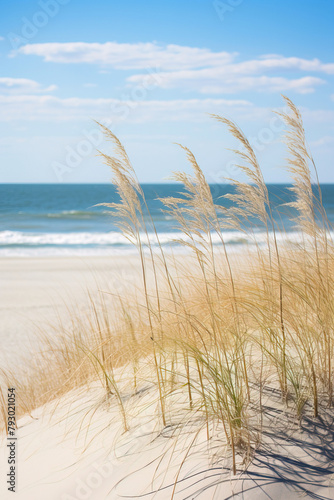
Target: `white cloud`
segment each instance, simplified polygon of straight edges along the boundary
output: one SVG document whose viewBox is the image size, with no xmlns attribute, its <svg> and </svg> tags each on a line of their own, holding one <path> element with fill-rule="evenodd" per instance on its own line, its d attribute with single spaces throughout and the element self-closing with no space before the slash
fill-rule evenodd
<svg viewBox="0 0 334 500">
<path fill-rule="evenodd" d="M 312 76 L 304 73 L 334 74 L 334 63 L 324 63 L 317 59 L 306 59 L 295 57 L 286 57 L 276 54 L 262 55 L 257 58 L 243 61 L 238 60 L 238 54 L 225 52 L 214 52 L 208 49 L 175 45 L 168 45 L 162 46 L 155 43 L 119 43 L 115 42 L 97 43 L 73 42 L 69 43 L 55 43 L 29 44 L 22 46 L 16 53 L 40 56 L 47 62 L 64 63 L 79 63 L 96 64 L 103 67 L 100 71 L 107 71 L 108 66 L 116 69 L 140 71 L 127 79 L 130 85 L 141 85 L 143 80 L 147 78 L 147 72 L 157 74 L 160 80 L 159 87 L 167 89 L 176 88 L 181 88 L 207 94 L 216 94 L 233 93 L 251 90 L 260 91 L 277 92 L 294 91 L 298 93 L 309 93 L 314 91 L 316 87 L 326 82 L 318 76 Z M 295 73 L 303 73 L 299 78 Z"/>
<path fill-rule="evenodd" d="M 242 100 L 210 99 L 198 99 L 163 101 L 121 101 L 114 99 L 60 98 L 52 96 L 24 95 L 14 95 L 8 96 L 0 95 L 0 121 L 46 121 L 50 122 L 79 121 L 90 119 L 111 119 L 116 123 L 125 120 L 129 123 L 138 123 L 162 121 L 183 121 L 191 120 L 200 121 L 208 119 L 206 113 L 227 113 L 231 116 L 234 112 L 239 116 L 241 112 L 251 114 L 253 107 L 250 102 Z"/>
<path fill-rule="evenodd" d="M 323 63 L 317 58 L 311 60 L 294 57 L 285 57 L 281 55 L 273 54 L 268 55 L 261 55 L 258 59 L 244 62 L 239 64 L 239 67 L 243 70 L 248 69 L 252 71 L 261 71 L 265 69 L 271 69 L 275 70 L 280 69 L 290 70 L 311 71 L 329 74 L 334 74 L 334 63 Z"/>
<path fill-rule="evenodd" d="M 160 46 L 155 43 L 138 43 L 134 44 L 113 42 L 99 43 L 69 42 L 71 43 L 53 43 L 31 44 L 24 45 L 11 55 L 18 53 L 29 55 L 36 55 L 44 58 L 46 62 L 67 63 L 84 63 L 106 65 L 110 65 L 117 69 L 143 69 L 155 67 L 165 70 L 172 70 L 188 68 L 199 68 L 203 66 L 216 66 L 228 63 L 233 59 L 235 54 L 224 52 L 213 52 L 208 49 L 175 45 Z"/>
<path fill-rule="evenodd" d="M 112 120 L 113 124 L 124 122 L 131 124 L 166 122 L 201 122 L 209 120 L 208 113 L 215 113 L 229 117 L 239 123 L 249 122 L 253 127 L 259 124 L 267 123 L 274 116 L 269 108 L 256 106 L 246 100 L 209 98 L 201 99 L 156 100 L 142 101 L 120 101 L 115 99 L 93 98 L 63 98 L 47 95 L 0 95 L 0 122 L 19 122 L 21 126 L 34 121 L 53 123 L 75 122 L 81 123 L 84 128 L 91 119 L 104 120 Z M 303 107 L 301 111 L 306 123 L 313 125 L 329 124 L 334 122 L 334 110 L 311 110 Z"/>
<path fill-rule="evenodd" d="M 262 55 L 258 59 L 235 63 L 237 53 L 215 52 L 207 49 L 169 44 L 165 46 L 161 46 L 156 43 L 119 43 L 115 42 L 97 43 L 74 42 L 60 43 L 27 44 L 18 49 L 18 53 L 43 57 L 45 61 L 60 63 L 84 63 L 110 65 L 118 69 L 144 69 L 157 66 L 162 70 L 171 70 L 206 67 L 219 67 L 234 62 L 233 67 L 237 73 L 253 73 L 261 71 L 283 69 L 288 70 L 315 71 L 334 74 L 334 63 L 323 63 L 318 59 L 309 60 L 296 57 L 286 57 L 276 54 Z"/>
<path fill-rule="evenodd" d="M 0 93 L 4 93 L 17 94 L 15 93 L 23 94 L 21 93 L 27 94 L 34 93 L 49 92 L 54 90 L 57 88 L 54 84 L 46 88 L 43 88 L 40 83 L 30 79 L 22 78 L 0 77 Z"/>
<path fill-rule="evenodd" d="M 248 76 L 237 74 L 233 68 L 228 67 L 222 68 L 213 68 L 202 70 L 193 70 L 173 72 L 160 72 L 157 76 L 156 81 L 156 85 L 163 89 L 181 88 L 189 90 L 197 91 L 204 94 L 233 93 L 251 90 L 261 92 L 283 92 L 291 90 L 303 94 L 309 93 L 314 91 L 316 86 L 326 82 L 320 78 L 307 76 L 295 79 L 290 79 L 282 77 L 256 76 Z M 141 74 L 128 77 L 127 81 L 133 85 L 143 85 L 148 75 Z"/>
</svg>

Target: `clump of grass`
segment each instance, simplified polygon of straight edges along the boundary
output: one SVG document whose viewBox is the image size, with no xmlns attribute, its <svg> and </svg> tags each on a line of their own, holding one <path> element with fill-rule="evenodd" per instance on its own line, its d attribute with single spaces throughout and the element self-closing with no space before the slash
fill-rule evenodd
<svg viewBox="0 0 334 500">
<path fill-rule="evenodd" d="M 213 200 L 211 189 L 193 153 L 187 147 L 182 147 L 192 168 L 192 176 L 179 171 L 173 174 L 173 180 L 182 183 L 183 189 L 178 197 L 161 199 L 165 209 L 173 218 L 180 233 L 178 243 L 189 250 L 187 259 L 166 255 L 149 213 L 145 197 L 123 145 L 114 134 L 102 126 L 115 151 L 115 157 L 101 153 L 104 160 L 111 168 L 120 201 L 106 205 L 116 218 L 123 233 L 137 248 L 141 271 L 141 282 L 136 294 L 123 297 L 110 294 L 105 290 L 97 296 L 92 296 L 89 316 L 74 319 L 70 328 L 61 327 L 62 341 L 60 345 L 47 338 L 45 348 L 35 365 L 31 365 L 27 381 L 12 374 L 7 375 L 28 398 L 20 411 L 29 412 L 49 400 L 98 378 L 107 397 L 117 403 L 125 432 L 132 426 L 126 403 L 128 396 L 137 394 L 144 380 L 155 388 L 158 403 L 156 415 L 163 427 L 171 425 L 176 418 L 196 416 L 206 425 L 208 442 L 215 438 L 212 423 L 218 423 L 224 430 L 226 442 L 231 449 L 233 474 L 237 472 L 239 455 L 250 457 L 259 443 L 264 415 L 263 392 L 280 393 L 281 407 L 293 405 L 297 421 L 301 422 L 311 405 L 314 417 L 319 417 L 324 405 L 332 405 L 334 306 L 334 247 L 329 235 L 330 226 L 323 208 L 319 181 L 312 182 L 311 168 L 315 172 L 315 164 L 307 148 L 301 115 L 292 102 L 286 98 L 289 113 L 281 114 L 287 126 L 288 170 L 292 177 L 293 207 L 298 211 L 294 221 L 303 238 L 298 246 L 279 242 L 278 234 L 285 234 L 274 217 L 267 187 L 257 158 L 248 140 L 238 126 L 226 118 L 215 115 L 215 119 L 226 125 L 240 145 L 235 152 L 248 183 L 231 180 L 235 189 L 226 206 Z M 240 259 L 232 254 L 224 240 L 225 229 L 241 230 L 255 242 L 255 251 L 245 251 Z M 127 365 L 132 375 L 131 388 L 121 383 L 117 369 Z M 266 240 L 264 245 L 257 241 L 254 224 L 265 228 Z M 175 408 L 175 395 L 179 392 L 185 395 L 187 403 L 182 400 L 182 408 Z M 158 243 L 158 250 L 153 250 L 149 235 L 152 230 Z M 260 430 L 254 434 L 254 421 Z M 219 246 L 213 243 L 218 236 Z"/>
</svg>

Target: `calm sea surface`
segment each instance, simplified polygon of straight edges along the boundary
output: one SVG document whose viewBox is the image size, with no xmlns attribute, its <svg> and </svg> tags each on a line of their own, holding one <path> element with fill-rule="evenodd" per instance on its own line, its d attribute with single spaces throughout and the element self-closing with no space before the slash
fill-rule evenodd
<svg viewBox="0 0 334 500">
<path fill-rule="evenodd" d="M 108 213 L 105 207 L 96 207 L 99 203 L 119 201 L 114 186 L 106 184 L 59 184 L 55 185 L 35 184 L 2 184 L 0 188 L 0 256 L 97 255 L 122 254 L 135 251 L 130 242 L 125 239 L 115 224 L 115 219 Z M 144 184 L 143 187 L 148 206 L 161 242 L 167 248 L 178 245 L 172 241 L 179 236 L 176 221 L 169 215 L 161 211 L 162 205 L 158 197 L 177 196 L 182 190 L 182 186 L 175 184 Z M 286 185 L 268 185 L 274 216 L 277 222 L 291 238 L 298 237 L 298 230 L 291 220 L 294 214 L 292 208 L 285 206 L 287 202 L 293 201 L 293 196 Z M 329 221 L 334 224 L 334 184 L 322 185 L 323 202 Z M 238 231 L 224 230 L 225 242 L 229 245 L 237 245 L 252 244 L 252 239 Z M 211 186 L 213 195 L 219 204 L 229 206 L 230 202 L 222 197 L 227 193 L 232 193 L 234 188 L 227 184 Z M 258 242 L 264 237 L 263 228 L 253 225 Z M 148 230 L 154 244 L 156 239 L 147 217 Z"/>
</svg>

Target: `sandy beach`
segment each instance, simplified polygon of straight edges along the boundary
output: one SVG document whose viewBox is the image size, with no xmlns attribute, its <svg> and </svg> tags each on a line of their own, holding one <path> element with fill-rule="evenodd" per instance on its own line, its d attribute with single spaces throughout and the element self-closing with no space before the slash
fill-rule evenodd
<svg viewBox="0 0 334 500">
<path fill-rule="evenodd" d="M 277 408 L 271 407 L 271 420 L 265 424 L 264 444 L 258 452 L 252 464 L 245 468 L 240 459 L 236 476 L 231 473 L 230 455 L 217 457 L 216 453 L 223 453 L 219 436 L 212 443 L 213 450 L 208 451 L 205 428 L 196 428 L 196 422 L 180 429 L 175 425 L 161 431 L 152 414 L 152 402 L 157 400 L 156 392 L 143 386 L 143 391 L 130 403 L 128 410 L 136 408 L 131 423 L 131 428 L 126 434 L 120 429 L 118 409 L 114 404 L 106 405 L 101 388 L 93 385 L 89 390 L 72 392 L 66 397 L 34 412 L 18 422 L 19 464 L 17 471 L 18 487 L 14 497 L 23 500 L 102 500 L 106 499 L 113 500 L 144 498 L 151 500 L 189 500 L 194 498 L 201 500 L 225 500 L 234 498 L 249 500 L 295 500 L 299 498 L 308 498 L 334 500 L 332 464 L 333 455 L 332 444 L 334 428 L 329 410 L 323 422 L 316 422 L 309 418 L 300 429 L 292 414 L 287 425 L 285 416 L 277 415 Z M 7 491 L 3 473 L 0 482 L 1 498 L 5 500 L 13 498 L 13 493 Z M 6 461 L 7 449 L 2 441 L 0 470 L 5 471 L 8 467 Z M 195 443 L 189 454 L 188 448 Z M 176 476 L 179 482 L 175 488 Z"/>
<path fill-rule="evenodd" d="M 138 259 L 134 256 L 120 257 L 78 257 L 4 258 L 0 259 L 0 311 L 1 315 L 0 332 L 0 358 L 2 366 L 8 359 L 9 363 L 23 354 L 35 349 L 38 342 L 39 331 L 47 331 L 51 325 L 56 325 L 59 317 L 66 322 L 72 310 L 85 310 L 87 306 L 87 292 L 94 294 L 99 289 L 107 288 L 121 294 L 130 283 L 136 281 L 138 276 Z"/>
</svg>

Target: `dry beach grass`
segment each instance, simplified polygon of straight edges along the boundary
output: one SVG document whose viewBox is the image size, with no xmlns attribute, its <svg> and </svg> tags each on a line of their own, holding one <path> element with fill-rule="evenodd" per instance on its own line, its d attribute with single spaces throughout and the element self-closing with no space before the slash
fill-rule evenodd
<svg viewBox="0 0 334 500">
<path fill-rule="evenodd" d="M 295 222 L 301 235 L 299 243 L 288 242 L 273 216 L 266 185 L 254 151 L 243 133 L 234 123 L 220 116 L 213 117 L 228 127 L 241 146 L 235 152 L 248 183 L 232 181 L 236 192 L 228 197 L 233 203 L 227 208 L 214 202 L 209 185 L 192 152 L 183 147 L 193 170 L 192 176 L 178 171 L 172 178 L 183 184 L 185 191 L 180 197 L 162 199 L 165 209 L 177 222 L 180 233 L 180 243 L 189 250 L 186 258 L 167 256 L 161 246 L 153 251 L 148 234 L 155 230 L 149 215 L 143 192 L 123 145 L 107 128 L 102 128 L 115 149 L 115 156 L 101 155 L 112 171 L 121 201 L 108 205 L 123 232 L 137 248 L 141 266 L 140 279 L 124 296 L 106 288 L 90 296 L 91 307 L 86 316 L 77 317 L 73 311 L 71 324 L 58 324 L 55 332 L 44 334 L 43 350 L 26 363 L 22 372 L 3 374 L 5 386 L 15 386 L 20 396 L 20 415 L 28 414 L 54 399 L 61 406 L 61 398 L 82 387 L 99 382 L 104 394 L 103 404 L 114 404 L 124 432 L 131 435 L 133 416 L 140 393 L 149 391 L 150 396 L 144 410 L 150 407 L 158 431 L 172 437 L 191 428 L 191 440 L 184 447 L 179 467 L 168 480 L 171 485 L 166 498 L 173 498 L 184 464 L 196 449 L 197 435 L 205 436 L 216 465 L 225 458 L 234 476 L 247 469 L 252 461 L 258 467 L 267 450 L 270 427 L 274 421 L 281 432 L 275 439 L 282 439 L 293 420 L 296 429 L 321 426 L 324 432 L 331 433 L 331 410 L 333 402 L 334 249 L 329 226 L 321 201 L 321 193 L 312 156 L 307 148 L 301 116 L 294 104 L 286 97 L 289 113 L 281 115 L 287 126 L 286 140 L 289 156 L 287 164 L 293 183 Z M 223 234 L 225 229 L 244 231 L 254 239 L 254 249 L 234 256 L 226 247 Z M 266 242 L 256 241 L 256 224 L 266 229 Z M 5 402 L 0 392 L 0 405 L 5 427 Z M 331 463 L 334 457 L 330 447 L 324 451 Z M 221 240 L 219 247 L 213 243 L 213 235 Z M 89 409 L 90 419 L 94 419 L 94 409 Z M 253 227 L 244 223 L 252 219 Z"/>
</svg>

